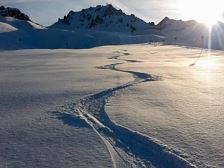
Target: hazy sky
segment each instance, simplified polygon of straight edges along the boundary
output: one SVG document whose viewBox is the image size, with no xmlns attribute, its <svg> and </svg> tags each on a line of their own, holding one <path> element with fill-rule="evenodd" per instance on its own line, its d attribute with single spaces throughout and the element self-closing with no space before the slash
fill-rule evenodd
<svg viewBox="0 0 224 168">
<path fill-rule="evenodd" d="M 197 15 L 198 11 L 198 5 L 203 7 L 203 3 L 208 1 L 212 3 L 212 2 L 217 1 L 221 2 L 224 0 L 163 0 L 0 0 L 0 5 L 4 5 L 10 7 L 15 7 L 21 9 L 25 13 L 29 15 L 33 21 L 40 23 L 44 25 L 48 25 L 52 24 L 57 21 L 58 17 L 62 18 L 65 15 L 71 10 L 78 10 L 92 6 L 101 5 L 105 5 L 106 3 L 110 3 L 120 8 L 127 13 L 132 13 L 146 21 L 151 21 L 158 22 L 162 20 L 166 16 L 176 19 L 198 19 L 193 17 L 189 14 Z M 186 2 L 192 2 L 189 4 L 189 9 L 186 9 L 185 16 L 181 15 L 180 7 L 178 5 L 179 1 Z M 196 6 L 192 3 L 199 2 L 195 9 L 194 13 L 191 12 L 191 8 Z M 206 13 L 207 13 L 206 8 L 201 15 L 205 17 Z M 207 8 L 211 6 L 210 4 L 207 4 Z M 214 6 L 214 10 L 218 7 Z M 183 6 L 186 7 L 185 3 Z"/>
</svg>

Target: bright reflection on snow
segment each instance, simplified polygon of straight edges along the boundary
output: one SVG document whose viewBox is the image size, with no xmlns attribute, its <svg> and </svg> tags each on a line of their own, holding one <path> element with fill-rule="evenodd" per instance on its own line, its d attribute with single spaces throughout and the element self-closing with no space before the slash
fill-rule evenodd
<svg viewBox="0 0 224 168">
<path fill-rule="evenodd" d="M 216 72 L 217 65 L 215 60 L 211 54 L 210 54 L 206 57 L 201 58 L 201 59 L 196 65 L 197 69 L 194 73 L 194 75 L 198 80 L 202 81 L 209 86 L 216 80 L 216 75 L 215 70 Z"/>
<path fill-rule="evenodd" d="M 210 86 L 211 83 L 214 79 L 214 70 L 216 67 L 215 61 L 214 60 L 214 56 L 212 56 L 211 48 L 212 48 L 211 42 L 212 40 L 212 26 L 209 26 L 208 38 L 208 42 L 207 57 L 203 57 L 198 63 L 197 66 L 203 71 L 200 71 L 200 76 L 201 74 L 202 79 L 207 81 Z"/>
<path fill-rule="evenodd" d="M 196 66 L 201 67 L 204 69 L 210 70 L 214 69 L 216 65 L 214 59 L 213 60 L 211 54 L 209 54 L 208 57 L 203 60 L 202 59 L 199 63 L 198 61 L 198 65 Z"/>
<path fill-rule="evenodd" d="M 211 50 L 212 45 L 211 47 L 212 35 L 212 26 L 209 27 L 208 43 L 207 58 L 203 59 L 202 60 L 198 62 L 198 66 L 201 67 L 203 67 L 203 69 L 206 69 L 210 71 L 211 70 L 215 68 L 215 65 L 214 58 L 212 57 Z"/>
</svg>

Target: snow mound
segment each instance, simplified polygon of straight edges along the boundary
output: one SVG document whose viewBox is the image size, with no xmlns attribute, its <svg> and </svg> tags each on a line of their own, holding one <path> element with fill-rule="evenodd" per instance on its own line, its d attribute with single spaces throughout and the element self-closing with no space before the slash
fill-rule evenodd
<svg viewBox="0 0 224 168">
<path fill-rule="evenodd" d="M 4 40 L 0 43 L 0 49 L 4 50 L 25 49 L 47 49 L 68 48 L 90 48 L 95 46 L 95 38 L 85 34 L 80 34 L 75 32 L 63 31 L 59 30 L 39 29 L 28 29 L 24 30 L 21 30 L 12 32 L 4 33 L 0 33 L 0 38 Z"/>
<path fill-rule="evenodd" d="M 12 17 L 0 17 L 0 23 L 3 23 L 11 26 L 15 28 L 16 29 L 22 30 L 29 29 L 43 29 L 44 27 L 31 21 L 24 20 L 20 20 Z"/>
<path fill-rule="evenodd" d="M 18 29 L 8 24 L 1 22 L 0 23 L 0 33 L 2 33 L 14 31 L 18 30 Z"/>
</svg>

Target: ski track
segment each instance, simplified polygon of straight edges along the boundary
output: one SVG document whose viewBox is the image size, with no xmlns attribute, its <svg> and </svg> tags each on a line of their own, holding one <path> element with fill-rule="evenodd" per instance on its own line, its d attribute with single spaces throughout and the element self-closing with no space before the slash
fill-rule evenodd
<svg viewBox="0 0 224 168">
<path fill-rule="evenodd" d="M 105 144 L 111 156 L 114 168 L 136 167 L 165 168 L 190 168 L 197 167 L 192 164 L 180 156 L 178 152 L 168 148 L 167 146 L 147 136 L 120 125 L 116 124 L 115 122 L 111 121 L 105 110 L 106 104 L 110 97 L 114 96 L 117 93 L 129 87 L 142 83 L 146 82 L 150 82 L 159 80 L 159 78 L 155 76 L 140 72 L 123 70 L 116 67 L 126 63 L 133 63 L 141 61 L 124 59 L 120 57 L 129 55 L 131 55 L 124 50 L 115 52 L 116 56 L 111 57 L 110 59 L 121 61 L 121 62 L 103 66 L 96 68 L 111 70 L 130 74 L 133 76 L 134 80 L 122 85 L 105 90 L 100 92 L 80 99 L 80 101 L 75 103 L 69 104 L 61 107 L 59 111 L 53 113 L 58 119 L 62 120 L 69 117 L 72 118 L 69 120 L 75 122 L 77 118 L 85 122 L 92 129 L 98 134 Z M 76 124 L 70 123 L 66 123 L 64 120 L 64 123 L 74 126 Z"/>
</svg>

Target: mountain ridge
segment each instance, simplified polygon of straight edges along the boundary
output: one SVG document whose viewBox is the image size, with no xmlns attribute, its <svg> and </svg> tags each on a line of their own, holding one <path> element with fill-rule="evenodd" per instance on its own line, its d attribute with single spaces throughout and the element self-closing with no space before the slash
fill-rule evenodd
<svg viewBox="0 0 224 168">
<path fill-rule="evenodd" d="M 145 21 L 137 17 L 133 14 L 127 15 L 120 9 L 115 8 L 110 4 L 106 5 L 99 5 L 95 7 L 91 7 L 80 11 L 71 11 L 62 19 L 59 18 L 57 22 L 48 27 L 44 27 L 31 21 L 28 15 L 15 8 L 10 8 L 0 7 L 0 38 L 5 40 L 0 41 L 0 49 L 27 48 L 69 48 L 73 49 L 80 48 L 87 48 L 108 45 L 136 44 L 143 43 L 157 43 L 179 45 L 208 48 L 209 33 L 211 36 L 211 47 L 214 49 L 219 49 L 224 50 L 224 23 L 219 23 L 214 28 L 210 34 L 209 29 L 205 25 L 192 20 L 187 21 L 170 19 L 169 17 L 165 17 L 162 21 L 157 24 L 153 22 L 146 23 Z"/>
<path fill-rule="evenodd" d="M 20 20 L 31 21 L 31 20 L 28 15 L 27 15 L 23 13 L 18 9 L 16 8 L 12 8 L 8 7 L 0 6 L 0 16 L 7 17 L 13 17 Z"/>
<path fill-rule="evenodd" d="M 81 11 L 70 11 L 63 19 L 59 18 L 57 22 L 50 26 L 49 28 L 69 29 L 75 30 L 82 29 L 86 30 L 90 29 L 93 30 L 97 30 L 113 32 L 129 32 L 133 33 L 135 32 L 142 31 L 145 29 L 153 28 L 155 22 L 151 22 L 147 23 L 141 19 L 132 14 L 129 15 L 124 13 L 121 9 L 116 9 L 113 5 L 109 4 L 106 5 L 99 5 L 95 7 L 91 7 L 86 9 L 82 9 Z"/>
</svg>

